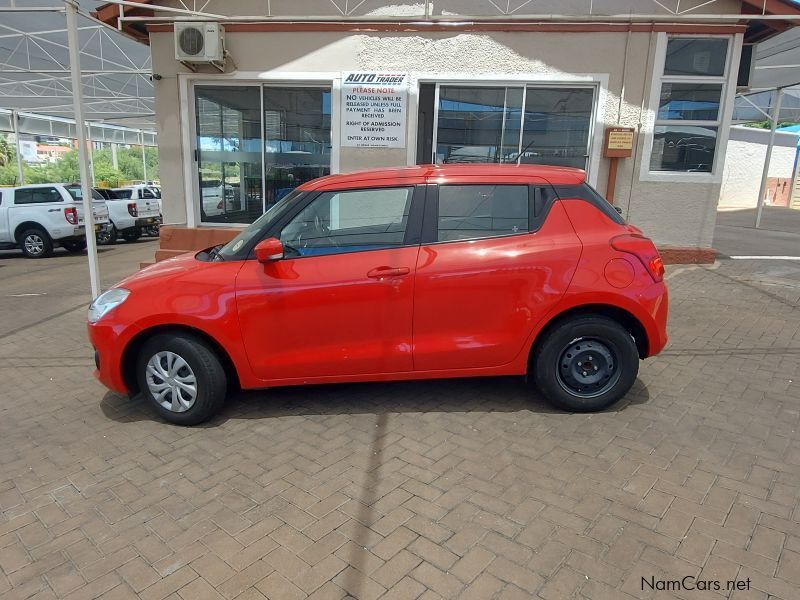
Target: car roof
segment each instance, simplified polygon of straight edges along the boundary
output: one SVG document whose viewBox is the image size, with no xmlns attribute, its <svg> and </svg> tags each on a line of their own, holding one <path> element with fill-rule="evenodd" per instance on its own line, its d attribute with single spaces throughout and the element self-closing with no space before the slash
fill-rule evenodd
<svg viewBox="0 0 800 600">
<path fill-rule="evenodd" d="M 48 187 L 59 186 L 59 185 L 67 187 L 71 186 L 73 184 L 65 183 L 39 183 L 37 184 L 24 184 L 17 186 L 12 189 L 27 188 L 35 188 Z"/>
<path fill-rule="evenodd" d="M 541 165 L 517 165 L 481 163 L 479 164 L 423 165 L 405 167 L 364 170 L 327 176 L 302 184 L 299 189 L 307 191 L 341 187 L 348 185 L 355 187 L 367 187 L 371 184 L 387 180 L 414 180 L 435 179 L 442 183 L 475 182 L 476 178 L 484 177 L 493 179 L 507 177 L 517 183 L 520 178 L 543 179 L 554 185 L 578 185 L 585 182 L 586 175 L 583 170 L 573 168 Z"/>
</svg>

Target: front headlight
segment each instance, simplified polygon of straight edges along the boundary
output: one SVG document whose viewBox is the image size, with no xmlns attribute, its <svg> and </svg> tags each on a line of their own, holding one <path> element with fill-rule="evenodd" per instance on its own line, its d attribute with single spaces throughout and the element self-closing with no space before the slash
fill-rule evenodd
<svg viewBox="0 0 800 600">
<path fill-rule="evenodd" d="M 95 323 L 107 313 L 124 302 L 128 298 L 130 291 L 123 288 L 114 288 L 105 292 L 96 298 L 91 304 L 88 311 L 88 322 Z"/>
</svg>

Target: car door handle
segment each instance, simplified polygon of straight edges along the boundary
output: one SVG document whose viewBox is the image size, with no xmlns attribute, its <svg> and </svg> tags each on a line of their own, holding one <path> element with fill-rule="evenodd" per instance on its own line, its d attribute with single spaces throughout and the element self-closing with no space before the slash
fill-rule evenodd
<svg viewBox="0 0 800 600">
<path fill-rule="evenodd" d="M 406 267 L 393 268 L 391 267 L 378 267 L 371 270 L 366 275 L 371 278 L 380 278 L 400 276 L 406 275 L 410 273 L 410 268 Z"/>
</svg>

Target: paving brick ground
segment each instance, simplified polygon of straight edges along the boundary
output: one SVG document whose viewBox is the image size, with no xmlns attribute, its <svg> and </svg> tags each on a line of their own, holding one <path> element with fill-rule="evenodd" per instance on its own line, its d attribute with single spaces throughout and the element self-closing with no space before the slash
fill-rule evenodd
<svg viewBox="0 0 800 600">
<path fill-rule="evenodd" d="M 672 298 L 671 343 L 664 355 L 645 363 L 633 392 L 623 403 L 600 415 L 571 415 L 552 410 L 522 382 L 512 379 L 328 386 L 242 394 L 207 426 L 189 429 L 165 425 L 140 403 L 107 392 L 91 378 L 92 362 L 84 333 L 86 278 L 81 257 L 61 256 L 36 262 L 5 255 L 0 258 L 0 597 L 193 599 L 330 598 L 542 598 L 546 600 L 658 598 L 800 598 L 800 288 L 797 263 L 723 261 L 712 267 L 683 267 L 669 271 Z M 642 586 L 642 578 L 666 581 L 689 576 L 707 580 L 750 580 L 749 591 L 654 591 Z M 120 245 L 102 255 L 104 279 L 114 281 L 153 253 L 152 244 Z"/>
</svg>

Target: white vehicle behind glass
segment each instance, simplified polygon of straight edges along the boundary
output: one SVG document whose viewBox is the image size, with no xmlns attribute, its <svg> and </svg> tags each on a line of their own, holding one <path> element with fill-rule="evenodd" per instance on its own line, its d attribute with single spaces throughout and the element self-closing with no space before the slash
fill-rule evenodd
<svg viewBox="0 0 800 600">
<path fill-rule="evenodd" d="M 158 228 L 161 222 L 160 192 L 157 197 L 151 186 L 134 186 L 108 190 L 103 190 L 112 226 L 107 233 L 98 236 L 98 242 L 102 244 L 115 244 L 120 235 L 126 242 L 133 242 L 140 238 L 145 230 L 152 228 Z"/>
<path fill-rule="evenodd" d="M 60 246 L 71 252 L 82 252 L 86 246 L 82 196 L 79 184 L 64 184 L 57 183 L 28 185 L 0 189 L 0 249 L 20 248 L 25 256 L 31 258 L 41 258 L 51 255 L 55 247 Z M 93 196 L 93 214 L 95 218 L 95 228 L 98 233 L 106 230 L 109 226 L 108 214 L 103 199 L 99 196 Z"/>
</svg>

